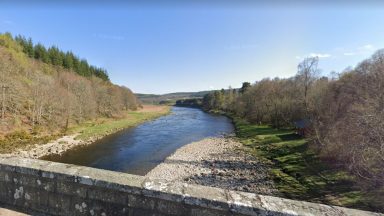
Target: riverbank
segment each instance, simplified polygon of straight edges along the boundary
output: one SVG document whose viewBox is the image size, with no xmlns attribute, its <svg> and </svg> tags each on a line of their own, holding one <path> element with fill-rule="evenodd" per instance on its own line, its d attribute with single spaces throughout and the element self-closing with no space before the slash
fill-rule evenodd
<svg viewBox="0 0 384 216">
<path fill-rule="evenodd" d="M 229 189 L 283 197 L 287 198 L 367 210 L 383 212 L 384 208 L 382 201 L 382 192 L 365 190 L 359 186 L 357 178 L 336 166 L 327 163 L 321 160 L 314 149 L 309 145 L 308 140 L 296 134 L 294 130 L 288 129 L 275 129 L 267 126 L 252 124 L 238 118 L 232 118 L 236 129 L 236 137 L 228 137 L 210 138 L 188 144 L 179 149 L 147 174 L 146 177 L 165 179 L 169 181 L 177 181 Z"/>
<path fill-rule="evenodd" d="M 170 156 L 163 162 L 146 174 L 146 177 L 165 179 L 169 181 L 178 181 L 233 190 L 250 192 L 268 195 L 272 195 L 277 193 L 272 181 L 268 176 L 268 165 L 260 161 L 248 153 L 244 151 L 242 144 L 233 137 L 224 136 L 222 137 L 216 137 L 208 138 L 195 142 L 191 143 L 180 148 Z"/>
<path fill-rule="evenodd" d="M 322 160 L 308 140 L 296 134 L 294 130 L 288 129 L 276 129 L 268 126 L 252 124 L 239 118 L 232 118 L 236 128 L 236 134 L 238 139 L 252 155 L 265 162 L 270 164 L 269 174 L 273 180 L 276 187 L 281 195 L 287 198 L 327 204 L 373 211 L 384 212 L 384 206 L 382 200 L 384 192 L 379 190 L 372 191 L 362 188 L 358 183 L 359 180 L 336 164 Z"/>
<path fill-rule="evenodd" d="M 81 146 L 88 145 L 103 137 L 121 130 L 127 128 L 135 126 L 144 122 L 149 121 L 169 113 L 171 108 L 167 106 L 161 106 L 145 105 L 142 109 L 135 111 L 131 111 L 127 113 L 126 117 L 119 119 L 111 119 L 105 118 L 87 122 L 75 126 L 69 129 L 64 136 L 48 142 L 44 144 L 35 144 L 27 145 L 14 149 L 10 152 L 0 154 L 0 156 L 15 156 L 31 158 L 39 158 L 53 154 L 61 154 L 70 149 Z"/>
</svg>

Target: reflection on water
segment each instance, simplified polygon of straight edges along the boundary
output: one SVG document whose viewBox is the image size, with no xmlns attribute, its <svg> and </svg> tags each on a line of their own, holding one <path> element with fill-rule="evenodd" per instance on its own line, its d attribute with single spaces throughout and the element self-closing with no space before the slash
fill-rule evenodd
<svg viewBox="0 0 384 216">
<path fill-rule="evenodd" d="M 136 127 L 124 130 L 106 137 L 98 141 L 91 145 L 70 150 L 61 156 L 53 155 L 43 158 L 52 161 L 67 163 L 123 172 L 140 175 L 144 175 L 161 162 L 178 148 L 193 141 L 197 141 L 210 136 L 215 136 L 233 131 L 233 126 L 231 122 L 227 117 L 209 114 L 198 109 L 181 107 L 173 107 L 171 114 L 143 124 Z"/>
</svg>

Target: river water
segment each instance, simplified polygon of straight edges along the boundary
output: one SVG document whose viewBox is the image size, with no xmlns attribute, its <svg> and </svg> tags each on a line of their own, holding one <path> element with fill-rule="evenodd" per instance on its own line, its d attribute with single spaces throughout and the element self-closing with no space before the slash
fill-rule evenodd
<svg viewBox="0 0 384 216">
<path fill-rule="evenodd" d="M 105 137 L 88 146 L 75 148 L 66 152 L 62 156 L 54 155 L 43 158 L 47 160 L 85 166 L 140 175 L 144 175 L 160 163 L 177 149 L 186 144 L 208 137 L 233 132 L 234 128 L 230 120 L 224 116 L 210 114 L 194 108 L 177 107 L 173 107 L 171 114 L 159 118 L 149 122 L 144 123 L 136 127 L 123 130 L 114 134 Z"/>
</svg>

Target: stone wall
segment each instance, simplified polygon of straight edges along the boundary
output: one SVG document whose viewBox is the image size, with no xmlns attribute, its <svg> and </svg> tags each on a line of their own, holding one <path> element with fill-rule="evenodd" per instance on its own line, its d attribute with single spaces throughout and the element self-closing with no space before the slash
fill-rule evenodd
<svg viewBox="0 0 384 216">
<path fill-rule="evenodd" d="M 71 165 L 38 160 L 9 157 L 10 158 L 0 158 L 0 203 L 28 213 L 37 213 L 43 215 L 98 215 L 102 216 L 119 215 L 225 215 L 364 215 L 380 215 L 374 213 L 319 204 L 310 203 L 254 194 L 186 184 L 182 183 L 171 183 L 160 180 L 147 179 L 143 177 L 128 174 Z"/>
</svg>

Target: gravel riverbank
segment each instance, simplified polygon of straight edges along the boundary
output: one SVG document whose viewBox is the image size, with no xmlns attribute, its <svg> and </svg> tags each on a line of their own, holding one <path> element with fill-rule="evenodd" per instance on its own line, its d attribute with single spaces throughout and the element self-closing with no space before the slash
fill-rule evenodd
<svg viewBox="0 0 384 216">
<path fill-rule="evenodd" d="M 6 154 L 0 154 L 0 156 L 15 156 L 20 157 L 37 159 L 51 154 L 59 154 L 59 155 L 72 148 L 85 145 L 91 144 L 95 139 L 85 140 L 87 141 L 76 139 L 74 138 L 78 136 L 78 134 L 72 134 L 74 135 L 70 135 L 64 136 L 58 139 L 45 144 L 37 144 L 30 146 L 27 147 L 29 148 L 15 150 L 14 152 Z"/>
<path fill-rule="evenodd" d="M 96 135 L 84 140 L 77 137 L 81 134 L 77 133 L 70 135 L 66 135 L 59 138 L 48 143 L 44 144 L 36 144 L 28 146 L 22 149 L 17 149 L 10 153 L 0 154 L 0 156 L 13 156 L 27 158 L 38 159 L 50 155 L 60 155 L 69 150 L 77 147 L 89 145 L 102 138 L 108 135 L 124 129 L 125 128 L 115 128 L 107 131 L 103 134 Z"/>
<path fill-rule="evenodd" d="M 277 192 L 273 185 L 273 181 L 268 176 L 268 166 L 244 151 L 242 144 L 238 142 L 232 137 L 216 137 L 214 138 L 207 138 L 197 142 L 194 142 L 182 147 L 170 156 L 162 163 L 157 166 L 146 175 L 145 177 L 165 179 L 169 181 L 180 181 L 189 183 L 222 188 L 227 189 L 270 195 L 275 195 Z"/>
</svg>

